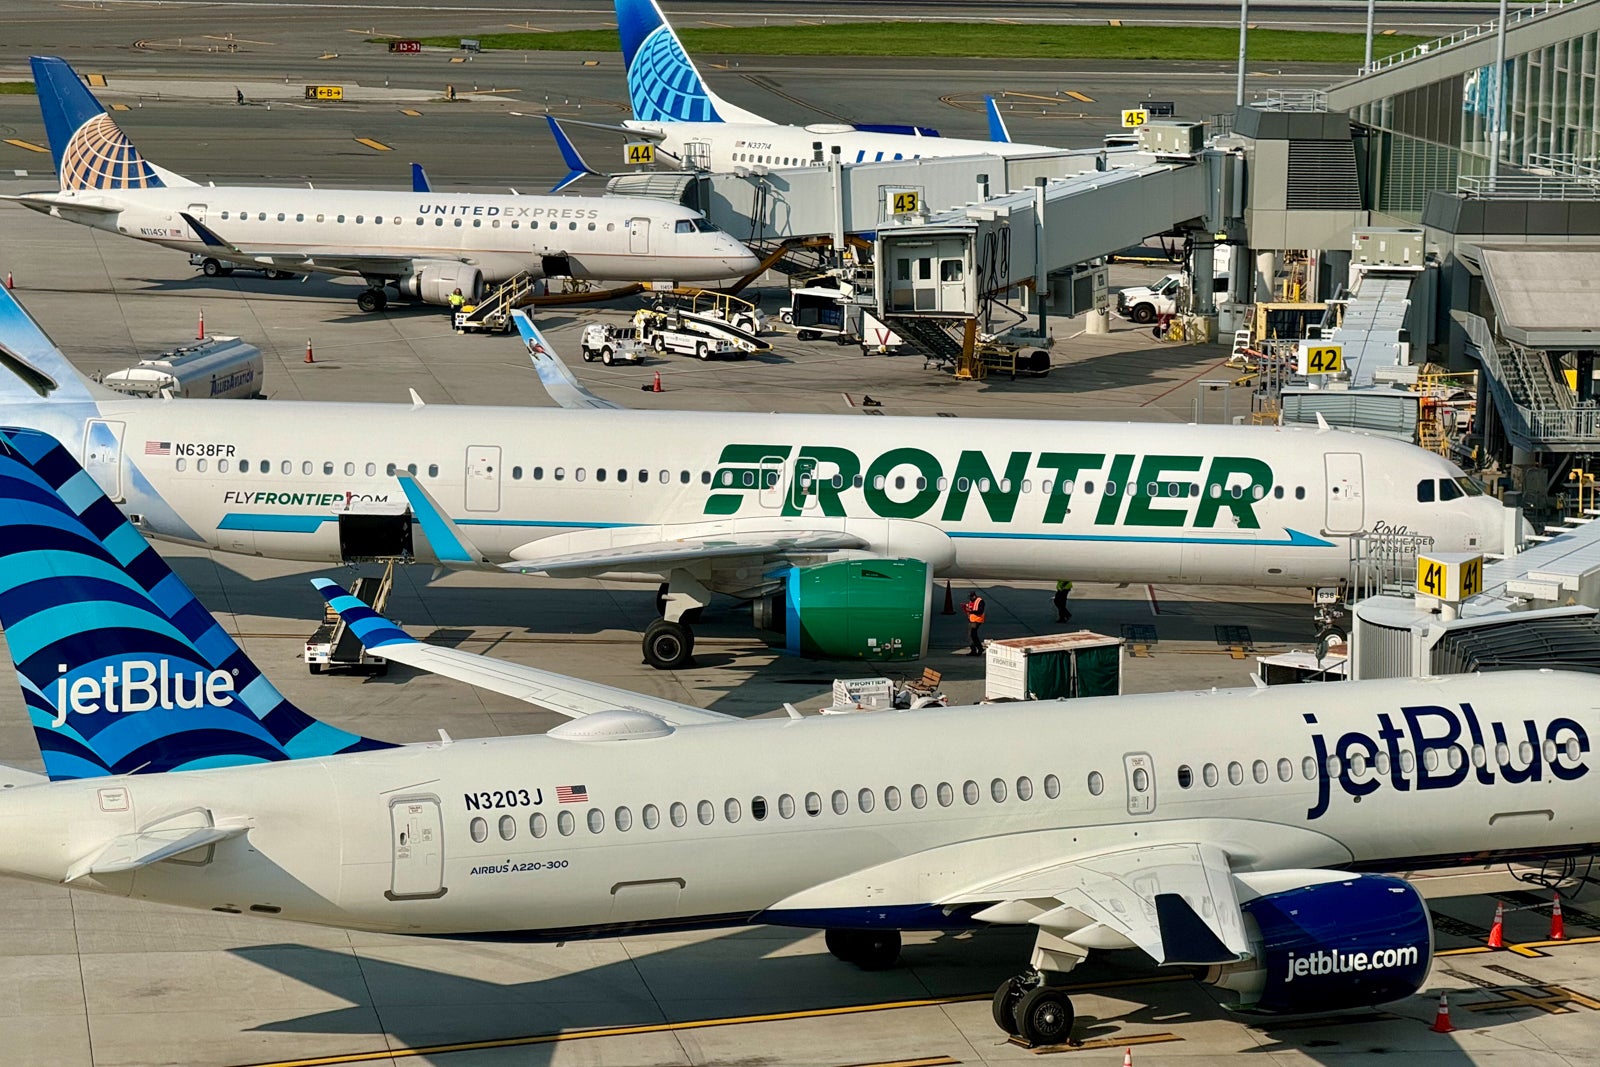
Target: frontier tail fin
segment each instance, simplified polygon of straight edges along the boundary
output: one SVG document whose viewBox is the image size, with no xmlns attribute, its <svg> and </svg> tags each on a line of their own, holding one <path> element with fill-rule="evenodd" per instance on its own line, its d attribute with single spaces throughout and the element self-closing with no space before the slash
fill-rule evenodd
<svg viewBox="0 0 1600 1067">
<path fill-rule="evenodd" d="M 0 406 L 10 403 L 48 401 L 88 401 L 120 398 L 118 394 L 83 377 L 15 299 L 10 291 L 0 288 Z"/>
<path fill-rule="evenodd" d="M 0 430 L 0 620 L 49 777 L 54 780 L 219 767 L 393 747 L 323 724 L 289 702 L 266 678 L 60 443 L 36 430 Z"/>
<path fill-rule="evenodd" d="M 147 162 L 65 61 L 55 57 L 32 57 L 30 61 L 50 147 L 62 190 L 104 190 L 196 185 L 190 180 Z"/>
<path fill-rule="evenodd" d="M 729 122 L 771 125 L 769 120 L 724 101 L 709 89 L 655 0 L 614 0 L 634 119 L 643 122 Z"/>
</svg>

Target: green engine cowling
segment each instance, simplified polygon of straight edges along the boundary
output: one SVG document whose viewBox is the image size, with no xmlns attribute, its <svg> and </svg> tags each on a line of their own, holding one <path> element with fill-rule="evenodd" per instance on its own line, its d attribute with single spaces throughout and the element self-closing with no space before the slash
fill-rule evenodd
<svg viewBox="0 0 1600 1067">
<path fill-rule="evenodd" d="M 821 658 L 879 660 L 910 660 L 920 658 L 926 649 L 932 588 L 932 571 L 926 562 L 913 559 L 850 559 L 803 567 L 791 567 L 780 575 L 784 589 L 753 603 L 756 627 L 780 634 L 783 648 L 792 654 Z"/>
</svg>

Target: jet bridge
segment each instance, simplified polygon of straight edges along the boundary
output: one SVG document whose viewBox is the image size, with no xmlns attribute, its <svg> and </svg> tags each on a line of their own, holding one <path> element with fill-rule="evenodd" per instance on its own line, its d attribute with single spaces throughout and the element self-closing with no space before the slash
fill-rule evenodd
<svg viewBox="0 0 1600 1067">
<path fill-rule="evenodd" d="M 1141 152 L 1127 166 L 1051 179 L 1041 175 L 1033 188 L 938 213 L 885 220 L 876 238 L 876 300 L 885 314 L 974 318 L 985 300 L 1021 285 L 1032 285 L 1041 296 L 1065 295 L 1073 267 L 1139 243 L 1149 234 L 1187 228 L 1209 236 L 1243 214 L 1242 160 L 1234 151 L 1202 148 L 1203 126 L 1178 122 L 1187 144 L 1175 145 L 1147 126 Z M 1196 295 L 1209 306 L 1210 292 Z"/>
</svg>

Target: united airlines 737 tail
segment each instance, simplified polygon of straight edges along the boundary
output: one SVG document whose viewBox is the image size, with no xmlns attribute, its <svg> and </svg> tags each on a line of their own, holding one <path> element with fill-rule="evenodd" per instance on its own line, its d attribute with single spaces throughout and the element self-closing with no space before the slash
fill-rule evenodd
<svg viewBox="0 0 1600 1067">
<path fill-rule="evenodd" d="M 615 6 L 634 119 L 649 122 L 726 122 L 766 124 L 770 121 L 722 100 L 708 87 L 655 0 L 616 0 Z"/>
</svg>

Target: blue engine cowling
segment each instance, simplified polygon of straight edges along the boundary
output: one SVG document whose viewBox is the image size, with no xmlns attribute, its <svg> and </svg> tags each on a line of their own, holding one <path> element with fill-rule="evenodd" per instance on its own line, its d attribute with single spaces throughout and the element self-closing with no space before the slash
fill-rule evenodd
<svg viewBox="0 0 1600 1067">
<path fill-rule="evenodd" d="M 1402 879 L 1377 875 L 1354 875 L 1260 895 L 1241 903 L 1256 959 L 1214 970 L 1207 980 L 1239 994 L 1238 1010 L 1275 1014 L 1305 1014 L 1375 1005 L 1412 995 L 1423 985 L 1431 963 L 1433 940 L 1429 910 L 1417 890 Z"/>
</svg>

